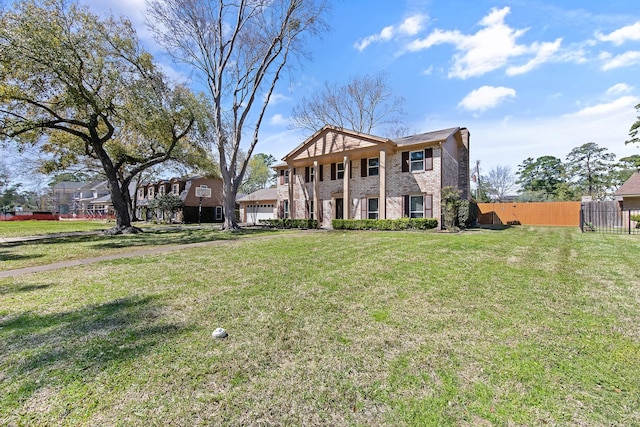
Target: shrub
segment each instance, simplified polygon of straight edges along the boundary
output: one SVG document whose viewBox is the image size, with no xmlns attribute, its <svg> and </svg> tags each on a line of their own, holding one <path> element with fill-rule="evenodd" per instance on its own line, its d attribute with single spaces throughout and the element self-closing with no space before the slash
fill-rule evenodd
<svg viewBox="0 0 640 427">
<path fill-rule="evenodd" d="M 438 226 L 438 221 L 433 218 L 404 218 L 400 219 L 382 219 L 378 220 L 368 219 L 361 220 L 351 219 L 337 219 L 332 221 L 332 227 L 336 230 L 380 230 L 387 231 L 410 230 L 424 230 L 433 229 Z"/>
<path fill-rule="evenodd" d="M 265 219 L 258 221 L 263 225 L 270 227 L 282 229 L 290 229 L 294 228 L 303 229 L 314 229 L 318 228 L 318 221 L 314 219 L 295 219 L 288 218 L 284 219 Z"/>
<path fill-rule="evenodd" d="M 443 224 L 446 229 L 451 230 L 456 230 L 471 227 L 476 222 L 478 215 L 478 209 L 477 204 L 466 199 L 460 199 L 461 192 L 455 188 L 449 186 L 442 189 Z"/>
</svg>

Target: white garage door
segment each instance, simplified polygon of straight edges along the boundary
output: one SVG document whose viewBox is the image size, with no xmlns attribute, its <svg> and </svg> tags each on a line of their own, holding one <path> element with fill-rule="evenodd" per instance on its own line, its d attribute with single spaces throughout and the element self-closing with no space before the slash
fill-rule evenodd
<svg viewBox="0 0 640 427">
<path fill-rule="evenodd" d="M 248 205 L 246 213 L 247 217 L 247 222 L 253 223 L 254 222 L 258 222 L 262 219 L 274 219 L 274 204 L 258 204 L 256 205 Z"/>
</svg>

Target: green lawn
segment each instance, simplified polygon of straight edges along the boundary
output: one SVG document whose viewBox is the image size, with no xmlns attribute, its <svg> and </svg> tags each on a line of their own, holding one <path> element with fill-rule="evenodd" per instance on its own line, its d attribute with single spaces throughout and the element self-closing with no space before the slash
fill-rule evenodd
<svg viewBox="0 0 640 427">
<path fill-rule="evenodd" d="M 0 425 L 396 425 L 640 425 L 640 277 L 637 271 L 639 236 L 583 234 L 573 229 L 517 227 L 501 231 L 474 231 L 457 234 L 396 232 L 320 232 L 277 235 L 269 239 L 244 239 L 157 256 L 124 259 L 0 281 Z M 227 329 L 230 337 L 219 341 L 210 336 L 218 325 Z"/>
<path fill-rule="evenodd" d="M 43 265 L 64 261 L 69 261 L 155 248 L 166 246 L 221 240 L 233 240 L 249 236 L 283 233 L 287 232 L 268 229 L 245 230 L 233 233 L 223 232 L 209 226 L 201 228 L 187 227 L 147 226 L 143 234 L 108 236 L 101 233 L 50 238 L 30 241 L 0 243 L 0 271 Z"/>
<path fill-rule="evenodd" d="M 8 238 L 49 234 L 75 232 L 104 230 L 113 227 L 114 223 L 103 220 L 45 221 L 0 221 L 0 238 Z"/>
</svg>

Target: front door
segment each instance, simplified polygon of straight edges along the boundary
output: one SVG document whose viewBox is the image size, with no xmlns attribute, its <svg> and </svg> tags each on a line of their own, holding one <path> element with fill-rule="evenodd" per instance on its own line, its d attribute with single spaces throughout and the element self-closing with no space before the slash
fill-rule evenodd
<svg viewBox="0 0 640 427">
<path fill-rule="evenodd" d="M 343 198 L 335 198 L 336 202 L 335 219 L 343 219 Z"/>
</svg>

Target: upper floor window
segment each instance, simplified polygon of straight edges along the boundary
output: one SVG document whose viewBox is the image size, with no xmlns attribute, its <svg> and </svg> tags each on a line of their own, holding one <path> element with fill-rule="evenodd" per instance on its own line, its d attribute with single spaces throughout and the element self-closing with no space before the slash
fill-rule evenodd
<svg viewBox="0 0 640 427">
<path fill-rule="evenodd" d="M 143 199 L 144 197 L 144 188 L 139 188 L 138 191 L 138 199 Z"/>
<path fill-rule="evenodd" d="M 164 195 L 166 190 L 164 184 L 160 185 L 159 189 L 159 193 L 160 195 Z"/>
<path fill-rule="evenodd" d="M 288 184 L 289 182 L 289 170 L 287 169 L 281 169 L 280 172 L 279 184 L 281 185 Z"/>
<path fill-rule="evenodd" d="M 180 186 L 179 183 L 174 183 L 172 186 L 172 193 L 177 195 L 179 194 L 179 190 Z"/>
<path fill-rule="evenodd" d="M 368 176 L 378 176 L 379 174 L 379 158 L 369 158 L 368 161 Z"/>
<path fill-rule="evenodd" d="M 336 178 L 339 179 L 343 179 L 344 177 L 344 163 L 337 163 L 336 166 Z"/>
<path fill-rule="evenodd" d="M 420 150 L 421 151 L 416 151 L 410 152 L 410 169 L 412 172 L 415 171 L 420 171 L 424 170 L 424 151 Z"/>
<path fill-rule="evenodd" d="M 149 187 L 148 190 L 148 198 L 153 198 L 154 196 L 154 187 Z"/>
</svg>

